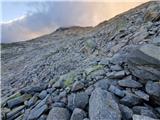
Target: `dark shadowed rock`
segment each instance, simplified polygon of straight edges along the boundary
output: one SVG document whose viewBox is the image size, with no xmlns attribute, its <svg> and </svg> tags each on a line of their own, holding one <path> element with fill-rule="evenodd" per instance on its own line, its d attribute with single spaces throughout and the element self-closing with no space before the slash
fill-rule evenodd
<svg viewBox="0 0 160 120">
<path fill-rule="evenodd" d="M 75 110 L 73 109 L 78 108 L 85 109 L 86 105 L 87 105 L 89 100 L 89 96 L 84 92 L 79 92 L 81 93 L 72 93 L 72 94 L 68 96 L 68 108 L 72 110 Z"/>
<path fill-rule="evenodd" d="M 89 102 L 89 114 L 90 120 L 121 120 L 121 115 L 118 104 L 117 103 L 114 97 L 110 92 L 103 90 L 101 88 L 97 88 L 92 92 Z"/>
<path fill-rule="evenodd" d="M 128 107 L 121 104 L 119 105 L 120 109 L 120 110 L 122 114 L 122 119 L 125 120 L 131 120 L 133 115 L 133 113 L 132 109 L 131 109 Z"/>
<path fill-rule="evenodd" d="M 47 117 L 47 120 L 69 120 L 70 119 L 70 115 L 69 111 L 65 108 L 55 107 L 53 107 L 50 111 Z"/>
<path fill-rule="evenodd" d="M 160 105 L 160 91 L 159 93 L 160 89 L 160 83 L 158 82 L 156 82 L 148 81 L 145 87 L 147 93 L 150 95 L 153 102 Z"/>
<path fill-rule="evenodd" d="M 71 116 L 71 119 L 69 120 L 83 120 L 86 116 L 86 115 L 85 111 L 81 110 L 83 109 L 75 108 Z"/>
</svg>

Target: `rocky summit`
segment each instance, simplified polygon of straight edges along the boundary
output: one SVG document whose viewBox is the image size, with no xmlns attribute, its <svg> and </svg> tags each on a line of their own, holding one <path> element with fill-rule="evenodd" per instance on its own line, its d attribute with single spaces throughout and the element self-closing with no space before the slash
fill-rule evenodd
<svg viewBox="0 0 160 120">
<path fill-rule="evenodd" d="M 118 15 L 111 19 L 103 22 L 94 27 L 80 27 L 76 26 L 65 28 L 60 28 L 50 34 L 28 41 L 4 44 L 1 44 L 2 49 L 1 53 L 2 67 L 1 76 L 2 74 L 1 87 L 2 94 L 1 96 L 2 100 L 1 104 L 2 120 L 159 120 L 160 118 L 160 2 L 156 1 L 150 1 L 119 15 Z"/>
</svg>

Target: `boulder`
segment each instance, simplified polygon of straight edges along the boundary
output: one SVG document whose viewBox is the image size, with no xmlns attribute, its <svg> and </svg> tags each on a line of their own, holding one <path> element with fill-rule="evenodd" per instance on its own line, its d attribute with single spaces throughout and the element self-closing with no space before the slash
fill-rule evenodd
<svg viewBox="0 0 160 120">
<path fill-rule="evenodd" d="M 71 119 L 69 120 L 83 120 L 86 116 L 86 115 L 85 111 L 81 110 L 83 109 L 75 108 L 71 116 Z"/>
<path fill-rule="evenodd" d="M 72 94 L 68 96 L 68 108 L 72 110 L 75 110 L 73 109 L 78 108 L 85 109 L 86 105 L 87 105 L 89 100 L 89 95 L 88 97 L 87 93 L 83 92 L 78 92 L 80 93 L 72 93 Z"/>
<path fill-rule="evenodd" d="M 65 108 L 55 107 L 53 107 L 50 111 L 47 117 L 47 120 L 70 120 L 70 115 L 69 111 Z"/>
<path fill-rule="evenodd" d="M 159 80 L 160 76 L 160 47 L 153 44 L 145 44 L 147 45 L 142 45 L 142 46 L 133 50 L 131 50 L 130 55 L 129 53 L 127 57 L 128 61 L 128 67 L 132 74 L 135 76 L 139 78 L 145 82 L 148 80 L 156 81 Z"/>
<path fill-rule="evenodd" d="M 118 103 L 117 103 L 115 98 L 114 95 L 107 91 L 101 89 L 101 88 L 97 88 L 92 92 L 89 102 L 89 116 L 90 120 L 121 120 L 121 113 L 119 109 Z"/>
</svg>

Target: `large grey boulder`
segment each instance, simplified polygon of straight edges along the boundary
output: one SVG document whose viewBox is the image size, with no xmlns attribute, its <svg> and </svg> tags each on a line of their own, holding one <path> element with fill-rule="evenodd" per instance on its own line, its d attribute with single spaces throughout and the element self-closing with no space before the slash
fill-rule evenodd
<svg viewBox="0 0 160 120">
<path fill-rule="evenodd" d="M 70 110 L 74 110 L 76 108 L 86 109 L 85 108 L 88 103 L 89 99 L 89 98 L 88 94 L 84 92 L 79 92 L 81 93 L 74 93 L 68 96 L 68 107 Z"/>
<path fill-rule="evenodd" d="M 107 91 L 100 89 L 102 88 L 97 88 L 92 92 L 89 102 L 89 116 L 90 120 L 121 120 L 121 113 L 119 109 L 118 103 L 117 103 L 115 98 L 114 98 L 113 94 Z"/>
<path fill-rule="evenodd" d="M 70 119 L 70 115 L 69 111 L 65 108 L 55 107 L 53 107 L 50 111 L 47 117 L 47 120 L 69 120 Z"/>
<path fill-rule="evenodd" d="M 129 66 L 128 66 L 133 75 L 134 75 L 142 80 L 146 81 L 147 80 L 151 80 L 155 81 L 159 80 L 160 76 L 160 47 L 152 44 L 147 44 L 140 47 L 141 48 L 136 48 L 136 49 L 131 51 L 131 52 L 128 56 L 128 62 Z"/>
</svg>

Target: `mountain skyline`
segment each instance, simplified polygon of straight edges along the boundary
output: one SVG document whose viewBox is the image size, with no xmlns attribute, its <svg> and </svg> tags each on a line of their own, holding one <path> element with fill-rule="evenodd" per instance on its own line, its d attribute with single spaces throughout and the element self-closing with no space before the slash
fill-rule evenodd
<svg viewBox="0 0 160 120">
<path fill-rule="evenodd" d="M 77 26 L 83 26 L 81 27 L 90 26 L 94 26 L 105 20 L 107 20 L 113 17 L 118 14 L 128 10 L 138 5 L 143 3 L 143 1 L 127 2 L 95 2 L 97 1 L 91 2 L 66 2 L 59 2 L 55 1 L 41 2 L 36 1 L 34 2 L 11 2 L 7 1 L 9 2 L 2 2 L 2 18 L 1 23 L 2 33 L 1 42 L 3 43 L 7 43 L 27 40 L 35 38 L 52 32 L 56 29 L 60 27 Z"/>
</svg>

